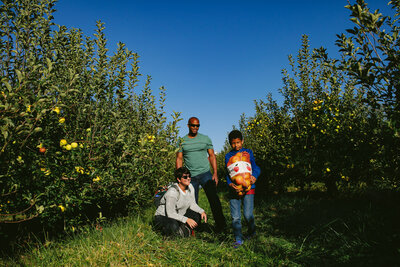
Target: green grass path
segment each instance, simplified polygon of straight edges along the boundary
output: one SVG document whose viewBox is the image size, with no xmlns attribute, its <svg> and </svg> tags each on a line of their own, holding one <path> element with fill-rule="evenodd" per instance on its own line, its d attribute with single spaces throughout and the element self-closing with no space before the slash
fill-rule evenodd
<svg viewBox="0 0 400 267">
<path fill-rule="evenodd" d="M 155 208 L 151 207 L 144 210 L 142 214 L 121 218 L 106 226 L 100 231 L 89 227 L 81 233 L 65 240 L 48 242 L 40 247 L 33 247 L 27 252 L 15 259 L 4 259 L 0 262 L 2 266 L 176 266 L 331 266 L 345 265 L 366 266 L 396 266 L 400 261 L 400 225 L 399 220 L 400 208 L 392 202 L 397 199 L 372 199 L 362 198 L 331 199 L 323 195 L 313 196 L 292 193 L 278 196 L 271 196 L 265 200 L 256 200 L 255 216 L 258 233 L 256 238 L 247 242 L 237 250 L 232 248 L 233 238 L 231 229 L 226 233 L 217 235 L 212 232 L 196 232 L 196 237 L 171 239 L 164 238 L 152 229 L 151 222 Z M 215 224 L 205 195 L 201 192 L 199 204 L 207 211 L 210 225 Z M 229 206 L 225 194 L 220 194 L 225 215 L 230 223 Z"/>
</svg>

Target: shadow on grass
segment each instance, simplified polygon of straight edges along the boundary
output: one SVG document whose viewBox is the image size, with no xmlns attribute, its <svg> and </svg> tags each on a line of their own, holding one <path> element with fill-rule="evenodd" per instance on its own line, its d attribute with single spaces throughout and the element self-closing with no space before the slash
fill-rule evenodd
<svg viewBox="0 0 400 267">
<path fill-rule="evenodd" d="M 333 198 L 323 193 L 306 193 L 298 192 L 279 195 L 273 195 L 266 198 L 256 198 L 256 208 L 255 213 L 258 230 L 259 238 L 269 239 L 254 245 L 254 252 L 259 253 L 267 253 L 279 256 L 285 254 L 293 262 L 308 266 L 345 265 L 368 266 L 400 266 L 400 194 L 377 193 Z M 266 252 L 265 244 L 270 247 Z"/>
<path fill-rule="evenodd" d="M 227 263 L 240 262 L 240 266 L 346 266 L 400 266 L 400 195 L 392 193 L 388 194 L 384 192 L 360 195 L 329 197 L 326 193 L 305 192 L 288 193 L 264 197 L 256 194 L 255 215 L 257 230 L 257 236 L 235 251 L 232 250 L 233 235 L 230 225 L 229 205 L 226 192 L 221 192 L 221 200 L 228 227 L 227 231 L 221 234 L 216 234 L 213 228 L 215 224 L 206 197 L 201 193 L 200 198 L 201 205 L 209 215 L 209 221 L 203 230 L 196 231 L 196 238 L 178 239 L 173 244 L 186 244 L 184 252 L 193 255 L 193 263 L 200 265 L 198 260 L 208 264 L 222 266 Z M 145 229 L 149 227 L 148 232 L 143 231 L 151 236 L 147 241 L 151 247 L 159 247 L 162 236 L 151 230 L 151 223 L 154 216 L 155 207 L 143 209 L 141 213 L 134 216 L 135 220 L 126 222 L 126 218 L 121 218 L 121 228 L 107 229 L 105 224 L 104 230 L 110 232 L 115 231 L 128 233 L 132 231 L 131 225 L 135 225 L 134 229 Z M 178 262 L 180 257 L 176 249 L 171 249 L 165 263 Z M 109 234 L 107 241 L 124 243 L 115 240 L 114 234 Z M 132 239 L 136 238 L 138 234 L 133 234 Z M 93 247 L 98 248 L 95 241 Z"/>
</svg>

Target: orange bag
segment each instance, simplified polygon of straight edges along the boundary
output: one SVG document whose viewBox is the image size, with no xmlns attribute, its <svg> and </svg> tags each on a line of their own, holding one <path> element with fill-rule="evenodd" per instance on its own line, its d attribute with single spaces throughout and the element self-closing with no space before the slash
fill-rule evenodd
<svg viewBox="0 0 400 267">
<path fill-rule="evenodd" d="M 242 190 L 237 195 L 242 196 L 251 189 L 251 185 L 250 178 L 252 174 L 252 170 L 250 160 L 250 156 L 248 152 L 244 151 L 245 152 L 239 152 L 234 156 L 230 158 L 227 164 L 227 168 L 230 176 L 233 183 L 238 186 Z"/>
</svg>

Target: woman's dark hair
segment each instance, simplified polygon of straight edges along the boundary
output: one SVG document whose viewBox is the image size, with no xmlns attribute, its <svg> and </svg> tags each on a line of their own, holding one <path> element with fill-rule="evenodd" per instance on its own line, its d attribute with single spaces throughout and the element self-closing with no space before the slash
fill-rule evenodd
<svg viewBox="0 0 400 267">
<path fill-rule="evenodd" d="M 240 140 L 244 140 L 243 139 L 242 133 L 238 130 L 233 130 L 229 133 L 228 137 L 230 145 L 231 144 L 233 139 L 237 139 L 238 137 Z"/>
<path fill-rule="evenodd" d="M 177 179 L 180 178 L 178 179 L 182 178 L 183 174 L 187 174 L 191 175 L 189 169 L 188 169 L 185 167 L 181 167 L 177 169 L 176 169 L 174 173 L 176 179 Z"/>
</svg>

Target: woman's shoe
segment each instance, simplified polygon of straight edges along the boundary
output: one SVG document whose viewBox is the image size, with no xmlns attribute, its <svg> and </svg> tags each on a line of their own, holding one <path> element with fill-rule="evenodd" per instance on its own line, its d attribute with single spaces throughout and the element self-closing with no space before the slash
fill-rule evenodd
<svg viewBox="0 0 400 267">
<path fill-rule="evenodd" d="M 191 234 L 191 229 L 185 224 L 183 224 L 179 227 L 178 232 L 178 236 L 183 237 L 189 237 Z"/>
</svg>

